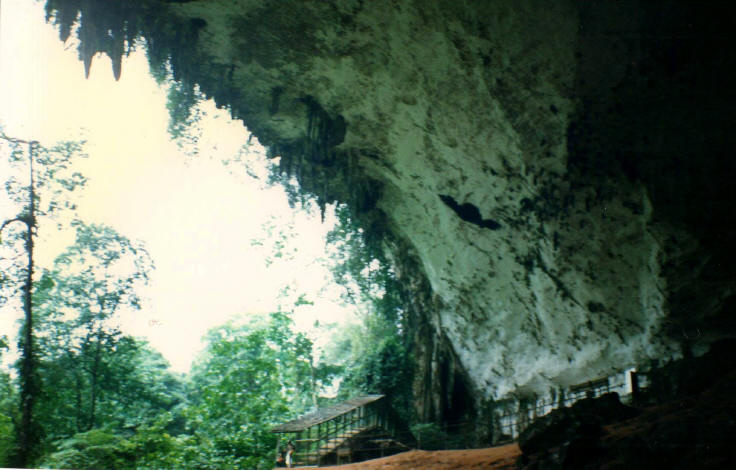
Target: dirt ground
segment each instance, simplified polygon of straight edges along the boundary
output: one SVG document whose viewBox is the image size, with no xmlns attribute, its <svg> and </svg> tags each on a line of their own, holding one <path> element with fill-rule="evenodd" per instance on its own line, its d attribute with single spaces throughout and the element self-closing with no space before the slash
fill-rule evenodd
<svg viewBox="0 0 736 470">
<path fill-rule="evenodd" d="M 520 450 L 517 444 L 509 444 L 504 446 L 482 449 L 443 451 L 411 451 L 384 458 L 358 463 L 331 467 L 331 469 L 348 470 L 456 470 L 467 469 L 512 470 L 516 468 L 515 463 L 520 454 Z"/>
</svg>

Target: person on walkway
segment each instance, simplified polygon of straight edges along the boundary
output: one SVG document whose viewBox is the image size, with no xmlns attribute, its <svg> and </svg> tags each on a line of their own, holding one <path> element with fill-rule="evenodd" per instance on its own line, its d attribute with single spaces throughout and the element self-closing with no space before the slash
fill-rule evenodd
<svg viewBox="0 0 736 470">
<path fill-rule="evenodd" d="M 283 447 L 282 447 L 278 449 L 276 461 L 276 467 L 281 468 L 286 467 L 285 458 L 285 453 L 286 453 Z"/>
<path fill-rule="evenodd" d="M 293 441 L 289 440 L 287 444 L 286 451 L 286 464 L 288 468 L 292 468 L 293 466 L 293 454 L 295 450 L 295 445 L 294 447 Z"/>
</svg>

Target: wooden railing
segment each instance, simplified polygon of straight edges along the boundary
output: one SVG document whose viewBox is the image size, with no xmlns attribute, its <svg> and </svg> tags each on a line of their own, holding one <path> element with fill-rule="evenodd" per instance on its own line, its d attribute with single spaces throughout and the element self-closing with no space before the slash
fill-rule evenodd
<svg viewBox="0 0 736 470">
<path fill-rule="evenodd" d="M 530 403 L 518 402 L 518 409 L 502 413 L 499 417 L 496 425 L 501 435 L 506 436 L 500 440 L 516 439 L 520 433 L 537 418 L 543 416 L 560 407 L 569 406 L 582 399 L 598 397 L 606 393 L 615 391 L 622 395 L 630 393 L 626 386 L 625 374 L 619 374 L 614 376 L 602 378 L 575 385 L 566 390 L 558 390 L 556 396 L 537 400 Z"/>
<path fill-rule="evenodd" d="M 393 435 L 395 431 L 393 420 L 389 419 L 388 414 L 380 401 L 359 407 L 297 433 L 292 440 L 296 449 L 293 456 L 294 466 L 318 466 L 324 457 L 334 451 L 347 440 L 371 429 L 380 428 L 388 434 Z"/>
</svg>

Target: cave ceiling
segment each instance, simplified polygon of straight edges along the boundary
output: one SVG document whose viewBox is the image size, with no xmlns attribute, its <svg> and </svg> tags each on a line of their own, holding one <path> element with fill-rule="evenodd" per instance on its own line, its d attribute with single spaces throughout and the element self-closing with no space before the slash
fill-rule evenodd
<svg viewBox="0 0 736 470">
<path fill-rule="evenodd" d="M 248 0 L 96 2 L 81 8 L 77 2 L 50 0 L 48 4 L 64 36 L 80 8 L 80 55 L 87 65 L 98 50 L 112 56 L 116 75 L 127 44 L 142 35 L 154 68 L 169 63 L 176 79 L 195 85 L 243 121 L 287 171 L 323 205 L 337 201 L 349 204 L 369 234 L 381 240 L 394 259 L 416 329 L 421 376 L 415 387 L 430 394 L 439 388 L 438 356 L 449 357 L 476 399 L 497 399 L 512 393 L 538 393 L 688 353 L 703 353 L 712 341 L 734 335 L 734 182 L 735 173 L 733 7 L 726 2 L 646 1 L 476 1 Z"/>
</svg>

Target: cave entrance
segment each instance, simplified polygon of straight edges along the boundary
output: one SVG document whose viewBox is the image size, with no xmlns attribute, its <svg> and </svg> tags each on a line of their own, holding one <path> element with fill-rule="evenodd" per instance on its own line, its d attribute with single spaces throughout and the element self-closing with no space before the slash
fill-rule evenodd
<svg viewBox="0 0 736 470">
<path fill-rule="evenodd" d="M 105 41 L 85 45 L 59 42 L 54 26 L 43 22 L 43 5 L 3 1 L 3 35 L 13 23 L 11 53 L 0 57 L 33 58 L 2 67 L 4 87 L 14 93 L 0 109 L 3 133 L 51 147 L 58 140 L 85 140 L 88 157 L 73 166 L 88 182 L 56 225 L 43 223 L 38 233 L 35 253 L 41 273 L 73 239 L 76 219 L 107 226 L 144 244 L 155 265 L 140 293 L 140 312 L 120 312 L 109 336 L 118 335 L 156 358 L 135 369 L 153 368 L 170 376 L 156 383 L 171 401 L 151 404 L 172 412 L 169 422 L 145 422 L 156 428 L 156 436 L 192 435 L 187 420 L 196 415 L 198 431 L 227 446 L 226 463 L 211 455 L 222 467 L 244 467 L 242 435 L 259 441 L 248 452 L 263 448 L 272 436 L 261 435 L 252 423 L 268 419 L 260 406 L 287 417 L 321 405 L 337 393 L 385 393 L 403 419 L 411 412 L 410 349 L 395 277 L 344 207 L 329 207 L 304 197 L 288 172 L 284 175 L 242 123 L 201 94 L 196 86 L 188 89 L 174 79 L 170 66 L 149 74 L 149 58 L 140 48 L 122 59 L 91 53 L 121 30 L 97 26 L 115 14 L 93 10 L 98 3 L 85 3 L 86 12 L 79 14 L 76 3 L 48 1 L 70 15 L 53 17 L 64 36 L 68 25 L 81 38 L 100 33 Z M 89 394 L 89 418 L 47 448 L 68 445 L 61 440 L 100 436 L 81 431 L 108 433 L 101 426 L 110 427 L 115 446 L 132 435 L 148 439 L 121 419 L 112 424 L 100 416 L 102 380 L 97 374 L 89 380 L 90 394 L 77 393 L 77 403 L 62 403 L 64 412 L 82 414 L 78 405 Z M 310 138 L 313 133 L 331 145 L 345 135 L 344 120 L 326 118 L 324 110 L 304 97 Z M 111 401 L 125 402 L 117 393 L 127 387 L 105 390 Z M 81 339 L 95 338 L 102 351 L 103 327 Z M 54 455 L 49 466 L 68 467 L 63 455 Z M 332 269 L 341 265 L 342 286 L 337 284 Z M 35 323 L 40 336 L 49 337 L 47 325 Z M 49 350 L 45 361 L 66 357 Z M 340 245 L 336 250 L 325 249 L 328 238 Z M 214 389 L 218 392 L 204 398 L 198 391 Z M 81 318 L 87 312 L 73 311 L 68 317 Z M 224 414 L 231 419 L 222 427 L 218 420 Z M 14 315 L 1 315 L 2 321 L 14 322 Z M 312 154 L 325 156 L 318 144 Z M 360 203 L 367 207 L 375 202 L 367 198 Z M 85 386 L 81 379 L 68 389 Z M 72 423 L 75 417 L 66 415 L 62 421 Z M 39 423 L 49 418 L 36 413 Z M 139 466 L 161 466 L 146 461 Z M 180 411 L 191 405 L 192 413 Z"/>
<path fill-rule="evenodd" d="M 166 81 L 166 76 L 152 77 L 147 56 L 141 48 L 124 59 L 124 71 L 117 81 L 108 56 L 96 54 L 87 79 L 72 38 L 63 44 L 54 25 L 45 23 L 43 5 L 20 2 L 3 2 L 3 61 L 15 61 L 3 65 L 3 104 L 0 108 L 0 123 L 3 133 L 50 146 L 61 140 L 85 140 L 88 158 L 78 160 L 76 169 L 89 181 L 79 196 L 77 216 L 90 222 L 107 224 L 131 238 L 144 241 L 156 265 L 144 296 L 149 299 L 142 312 L 122 318 L 122 331 L 147 338 L 179 371 L 186 373 L 207 329 L 243 312 L 293 311 L 297 329 L 309 333 L 314 341 L 324 343 L 329 335 L 314 328 L 315 322 L 338 323 L 355 316 L 354 308 L 345 305 L 328 269 L 330 254 L 325 251 L 325 237 L 335 224 L 334 210 L 328 208 L 324 214 L 310 201 L 289 201 L 292 181 L 274 185 L 273 163 L 266 158 L 266 151 L 240 122 L 231 118 L 228 110 L 218 109 L 213 102 Z M 50 225 L 41 229 L 38 256 L 47 265 L 73 238 L 73 232 L 60 232 Z M 2 315 L 2 331 L 14 331 L 13 316 Z"/>
</svg>

